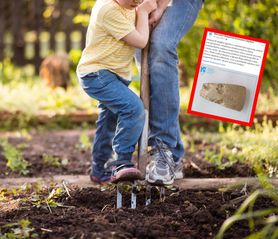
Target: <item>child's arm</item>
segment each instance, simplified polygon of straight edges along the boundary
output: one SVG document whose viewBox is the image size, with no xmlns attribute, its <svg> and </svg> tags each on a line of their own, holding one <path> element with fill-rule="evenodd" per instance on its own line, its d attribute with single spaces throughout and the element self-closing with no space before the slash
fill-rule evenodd
<svg viewBox="0 0 278 239">
<path fill-rule="evenodd" d="M 149 14 L 157 8 L 156 0 L 145 0 L 143 3 L 138 6 L 137 11 L 137 16 L 136 29 L 122 38 L 126 43 L 137 48 L 144 48 L 146 45 L 148 41 L 149 35 Z"/>
</svg>

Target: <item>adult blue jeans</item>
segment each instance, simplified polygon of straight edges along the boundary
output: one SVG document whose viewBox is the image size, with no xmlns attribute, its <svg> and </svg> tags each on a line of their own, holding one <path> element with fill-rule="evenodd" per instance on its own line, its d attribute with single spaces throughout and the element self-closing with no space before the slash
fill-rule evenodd
<svg viewBox="0 0 278 239">
<path fill-rule="evenodd" d="M 142 102 L 138 96 L 128 88 L 130 82 L 107 70 L 101 70 L 95 73 L 92 73 L 80 78 L 80 83 L 85 92 L 91 97 L 99 101 L 99 106 L 100 111 L 98 119 L 96 123 L 96 132 L 92 149 L 92 174 L 98 178 L 102 179 L 104 172 L 104 165 L 111 156 L 113 148 L 116 156 L 116 160 L 130 161 L 135 150 L 135 146 L 138 141 L 143 129 L 145 118 L 144 107 Z"/>
<path fill-rule="evenodd" d="M 180 106 L 178 67 L 178 59 L 177 48 L 178 44 L 183 37 L 193 25 L 202 6 L 202 0 L 173 0 L 172 5 L 167 7 L 158 25 L 153 29 L 150 40 L 149 62 L 150 80 L 150 109 L 149 122 L 150 126 L 149 145 L 155 147 L 155 138 L 158 137 L 170 148 L 176 162 L 180 160 L 184 155 L 185 152 L 183 143 L 180 136 L 179 114 Z"/>
</svg>

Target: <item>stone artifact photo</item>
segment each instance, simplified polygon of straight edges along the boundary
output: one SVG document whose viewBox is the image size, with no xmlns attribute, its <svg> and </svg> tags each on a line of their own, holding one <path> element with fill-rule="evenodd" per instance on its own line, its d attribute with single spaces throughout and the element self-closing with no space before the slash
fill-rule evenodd
<svg viewBox="0 0 278 239">
<path fill-rule="evenodd" d="M 209 101 L 219 104 L 223 106 L 234 110 L 240 111 L 242 110 L 245 103 L 246 95 L 246 88 L 242 86 L 231 84 L 226 84 L 208 83 L 204 83 L 200 92 L 200 96 Z"/>
</svg>

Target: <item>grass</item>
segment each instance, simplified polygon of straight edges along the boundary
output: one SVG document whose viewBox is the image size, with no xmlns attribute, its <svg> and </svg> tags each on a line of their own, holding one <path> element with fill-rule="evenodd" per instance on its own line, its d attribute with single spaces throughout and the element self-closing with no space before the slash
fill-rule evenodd
<svg viewBox="0 0 278 239">
<path fill-rule="evenodd" d="M 57 167 L 57 168 L 61 166 L 61 160 L 57 157 L 51 155 L 43 154 L 43 161 L 45 164 L 53 167 Z"/>
<path fill-rule="evenodd" d="M 278 230 L 275 224 L 278 222 L 278 216 L 277 218 L 278 209 L 277 207 L 262 209 L 257 211 L 253 211 L 253 207 L 256 200 L 259 196 L 267 196 L 272 198 L 267 191 L 257 190 L 250 195 L 240 207 L 234 215 L 226 220 L 222 225 L 215 239 L 222 239 L 224 235 L 225 231 L 227 231 L 235 223 L 243 220 L 247 220 L 249 224 L 249 228 L 251 232 L 251 234 L 244 238 L 252 239 L 267 238 L 271 238 L 275 239 L 278 234 Z M 258 231 L 254 233 L 255 223 L 255 219 L 257 222 L 260 218 L 260 224 L 264 225 L 264 227 Z"/>
<path fill-rule="evenodd" d="M 205 159 L 218 165 L 220 169 L 228 167 L 237 162 L 239 162 L 250 165 L 252 167 L 259 166 L 263 168 L 269 177 L 278 176 L 278 123 L 277 121 L 276 126 L 265 118 L 262 124 L 255 123 L 253 127 L 242 127 L 230 124 L 229 126 L 225 128 L 222 123 L 219 123 L 219 128 L 218 132 L 211 132 L 196 130 L 191 130 L 190 133 L 195 140 L 201 140 L 202 142 L 215 145 L 215 149 L 206 149 L 203 154 Z M 194 149 L 194 145 L 192 145 L 192 140 L 186 143 L 191 146 L 189 147 Z M 224 164 L 222 159 L 226 159 L 226 163 Z"/>
<path fill-rule="evenodd" d="M 58 88 L 53 90 L 46 86 L 43 82 L 36 78 L 33 82 L 25 82 L 25 81 L 8 84 L 4 84 L 0 83 L 0 93 L 1 97 L 0 106 L 0 111 L 15 112 L 21 112 L 27 115 L 33 116 L 43 112 L 50 114 L 65 114 L 80 111 L 86 111 L 91 112 L 96 110 L 97 106 L 97 101 L 92 99 L 83 91 L 79 85 L 71 85 L 66 92 L 63 88 Z M 268 93 L 260 94 L 256 112 L 271 112 L 278 111 L 278 97 L 271 88 Z M 190 87 L 180 87 L 181 109 L 186 110 L 188 105 L 191 89 Z M 139 81 L 131 83 L 131 89 L 139 96 Z"/>
<path fill-rule="evenodd" d="M 53 113 L 64 114 L 74 112 L 78 110 L 85 110 L 90 112 L 92 109 L 96 108 L 96 101 L 91 100 L 83 91 L 80 87 L 70 87 L 66 92 L 63 88 L 58 88 L 55 90 L 49 89 L 43 82 L 37 81 L 32 84 L 32 85 L 24 83 L 19 83 L 14 86 L 10 85 L 6 85 L 0 84 L 0 92 L 1 96 L 0 107 L 0 111 L 16 112 L 20 112 L 24 113 L 28 115 L 36 115 L 42 112 Z"/>
<path fill-rule="evenodd" d="M 76 144 L 76 148 L 82 150 L 90 150 L 91 148 L 91 144 L 92 144 L 91 140 L 86 131 L 83 131 L 80 136 L 79 139 L 78 143 Z"/>
<path fill-rule="evenodd" d="M 11 170 L 20 174 L 24 175 L 28 174 L 29 171 L 28 170 L 29 163 L 23 158 L 23 155 L 21 151 L 17 148 L 12 145 L 5 140 L 1 141 L 0 142 L 0 146 L 1 146 L 3 151 L 3 155 L 7 161 L 7 167 L 11 169 Z"/>
<path fill-rule="evenodd" d="M 35 73 L 34 65 L 27 65 L 23 67 L 18 67 L 13 64 L 10 59 L 6 59 L 0 62 L 0 93 L 1 97 L 0 106 L 0 111 L 17 112 L 21 112 L 27 115 L 32 116 L 36 115 L 42 112 L 46 112 L 49 114 L 65 114 L 81 110 L 84 111 L 95 112 L 97 107 L 97 101 L 90 98 L 81 88 L 78 82 L 74 67 L 70 70 L 71 81 L 70 88 L 66 91 L 61 88 L 53 90 L 46 86 Z M 272 88 L 268 88 L 267 92 L 261 93 L 259 96 L 257 108 L 257 112 L 278 112 L 278 95 Z M 193 80 L 190 80 L 191 84 L 187 87 L 181 87 L 180 89 L 181 109 L 186 111 L 191 91 Z M 130 88 L 139 96 L 140 83 L 137 69 L 134 63 L 132 69 L 134 81 L 130 84 Z M 71 60 L 74 66 L 76 66 L 80 56 L 81 52 L 72 51 L 70 55 Z"/>
<path fill-rule="evenodd" d="M 19 68 L 13 65 L 8 61 L 0 62 L 0 93 L 1 97 L 0 106 L 0 111 L 6 111 L 15 113 L 22 112 L 16 116 L 17 121 L 9 120 L 1 121 L 1 128 L 6 129 L 22 129 L 28 125 L 32 125 L 33 119 L 42 112 L 51 115 L 72 113 L 78 111 L 95 112 L 97 108 L 97 102 L 86 95 L 77 82 L 73 72 L 71 72 L 73 81 L 67 91 L 61 88 L 53 90 L 48 87 L 36 76 L 33 68 L 29 66 Z M 258 163 L 265 168 L 269 176 L 273 176 L 277 175 L 278 167 L 276 162 L 278 157 L 278 129 L 266 120 L 262 125 L 255 123 L 254 127 L 250 128 L 231 125 L 224 129 L 221 123 L 218 132 L 210 132 L 207 129 L 194 131 L 191 130 L 191 135 L 194 135 L 193 139 L 200 139 L 217 146 L 217 150 L 208 149 L 203 152 L 206 159 L 215 163 L 221 168 L 228 167 L 237 162 L 244 162 L 253 165 Z M 270 87 L 267 92 L 260 94 L 256 112 L 278 112 L 278 95 Z M 187 87 L 180 87 L 181 109 L 186 110 L 187 108 L 192 86 Z M 79 140 L 79 146 L 86 149 L 90 148 L 91 143 L 89 138 L 83 133 Z M 130 87 L 139 96 L 140 81 L 133 81 Z M 49 164 L 54 166 L 58 166 L 60 162 L 56 159 L 51 157 L 45 157 L 45 161 Z M 194 140 L 189 140 L 190 152 L 195 150 Z M 61 119 L 66 129 L 71 123 L 66 121 L 66 117 Z M 138 79 L 138 72 L 133 66 L 134 75 L 137 75 L 134 79 Z M 26 168 L 22 162 L 21 173 L 25 173 Z M 223 158 L 229 159 L 224 165 Z M 7 154 L 13 151 L 8 149 Z M 12 156 L 15 158 L 20 156 Z"/>
<path fill-rule="evenodd" d="M 234 215 L 226 219 L 222 225 L 215 238 L 216 239 L 222 239 L 224 236 L 226 231 L 230 228 L 236 223 L 238 223 L 241 221 L 247 221 L 249 226 L 250 234 L 244 239 L 257 239 L 266 238 L 273 239 L 277 238 L 278 234 L 278 229 L 277 225 L 278 221 L 278 192 L 275 188 L 268 180 L 266 176 L 258 166 L 256 170 L 257 175 L 261 184 L 262 189 L 258 189 L 251 193 L 239 207 L 234 214 Z M 254 206 L 259 197 L 265 199 L 267 198 L 272 201 L 273 207 L 269 208 L 265 208 L 258 210 L 254 210 Z M 259 230 L 255 230 L 255 225 L 260 225 Z"/>
<path fill-rule="evenodd" d="M 66 196 L 71 197 L 69 193 L 71 190 L 64 183 L 56 185 L 43 186 L 43 182 L 37 182 L 33 184 L 24 184 L 19 188 L 0 188 L 0 203 L 7 204 L 7 203 L 15 200 L 18 202 L 17 207 L 12 210 L 19 210 L 19 208 L 29 207 L 33 207 L 39 210 L 46 210 L 50 213 L 53 213 L 53 210 L 58 207 L 71 207 L 62 204 L 59 200 L 61 199 L 63 195 L 68 195 Z M 12 223 L 8 223 L 0 227 L 0 239 L 20 239 L 39 238 L 39 235 L 35 232 L 35 228 L 32 226 L 32 222 L 26 218 Z M 43 228 L 40 229 L 43 231 Z"/>
<path fill-rule="evenodd" d="M 29 220 L 25 219 L 22 219 L 15 223 L 11 223 L 7 224 L 2 227 L 4 229 L 5 227 L 9 231 L 3 234 L 2 234 L 0 230 L 0 238 L 3 239 L 21 239 L 38 238 L 38 234 L 34 232 L 36 230 L 30 225 L 32 224 Z"/>
</svg>

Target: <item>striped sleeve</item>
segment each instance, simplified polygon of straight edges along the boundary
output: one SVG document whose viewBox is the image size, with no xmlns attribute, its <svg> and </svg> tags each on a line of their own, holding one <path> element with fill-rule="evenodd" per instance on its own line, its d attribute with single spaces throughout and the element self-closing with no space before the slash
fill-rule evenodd
<svg viewBox="0 0 278 239">
<path fill-rule="evenodd" d="M 133 22 L 132 22 L 127 18 L 123 15 L 123 13 L 116 9 L 110 9 L 110 10 L 106 12 L 103 16 L 103 28 L 116 39 L 119 40 L 126 36 L 128 34 L 135 30 L 135 26 Z"/>
</svg>

